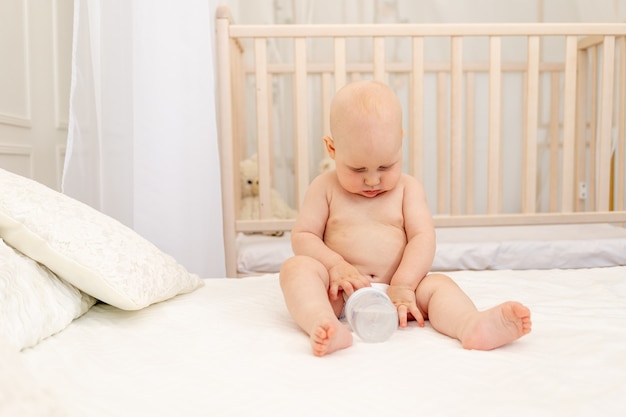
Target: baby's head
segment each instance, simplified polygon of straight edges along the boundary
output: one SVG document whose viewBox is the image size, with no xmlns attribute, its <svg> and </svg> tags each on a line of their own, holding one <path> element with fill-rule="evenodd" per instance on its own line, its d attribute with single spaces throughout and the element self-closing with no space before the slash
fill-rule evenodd
<svg viewBox="0 0 626 417">
<path fill-rule="evenodd" d="M 333 138 L 338 139 L 359 128 L 363 128 L 364 124 L 379 131 L 383 129 L 387 130 L 389 135 L 400 134 L 393 139 L 401 140 L 402 134 L 402 110 L 398 99 L 394 92 L 386 85 L 373 79 L 349 83 L 338 91 L 332 101 L 330 111 L 330 127 Z M 378 140 L 384 139 L 378 136 Z"/>
<path fill-rule="evenodd" d="M 398 98 L 389 87 L 380 82 L 368 80 L 351 83 L 340 89 L 336 94 L 331 104 L 330 115 L 330 125 L 332 138 L 324 138 L 329 155 L 336 160 L 338 179 L 344 188 L 350 192 L 368 197 L 373 197 L 394 187 L 400 178 L 402 157 L 402 138 L 404 134 L 402 127 L 402 111 Z"/>
</svg>

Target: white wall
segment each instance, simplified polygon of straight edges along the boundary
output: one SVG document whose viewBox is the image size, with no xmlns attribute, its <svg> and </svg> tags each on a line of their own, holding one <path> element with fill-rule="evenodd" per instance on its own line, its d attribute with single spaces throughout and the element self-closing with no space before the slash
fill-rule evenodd
<svg viewBox="0 0 626 417">
<path fill-rule="evenodd" d="M 0 8 L 0 167 L 37 180 L 59 190 L 67 133 L 72 33 L 73 0 L 40 1 L 36 0 L 1 0 Z"/>
</svg>

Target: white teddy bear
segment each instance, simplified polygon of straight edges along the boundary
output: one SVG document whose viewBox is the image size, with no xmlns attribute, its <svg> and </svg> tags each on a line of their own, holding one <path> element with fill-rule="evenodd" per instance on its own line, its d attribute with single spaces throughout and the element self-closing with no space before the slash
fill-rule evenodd
<svg viewBox="0 0 626 417">
<path fill-rule="evenodd" d="M 253 156 L 240 162 L 241 195 L 242 197 L 239 215 L 239 219 L 244 220 L 260 219 L 260 214 L 259 193 L 258 168 L 257 155 Z M 272 217 L 276 219 L 294 219 L 297 215 L 297 211 L 290 207 L 276 190 L 272 188 L 270 196 Z M 284 232 L 267 232 L 263 234 L 269 235 L 280 236 Z"/>
</svg>

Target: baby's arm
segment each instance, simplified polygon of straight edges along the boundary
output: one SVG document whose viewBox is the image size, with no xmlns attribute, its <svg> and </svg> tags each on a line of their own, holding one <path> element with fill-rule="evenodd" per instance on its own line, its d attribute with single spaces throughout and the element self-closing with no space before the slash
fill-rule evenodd
<svg viewBox="0 0 626 417">
<path fill-rule="evenodd" d="M 349 263 L 339 254 L 328 247 L 323 241 L 324 233 L 329 215 L 329 198 L 328 194 L 335 187 L 333 173 L 326 173 L 315 178 L 308 189 L 292 231 L 292 246 L 295 254 L 309 256 L 321 262 L 327 270 L 330 278 L 329 289 L 329 295 L 332 300 L 337 299 L 340 289 L 351 295 L 356 289 L 370 285 L 368 280 L 359 273 L 356 268 Z"/>
<path fill-rule="evenodd" d="M 388 294 L 398 309 L 399 318 L 401 327 L 406 327 L 408 313 L 412 314 L 420 326 L 424 326 L 424 320 L 417 306 L 415 295 L 416 288 L 430 270 L 434 258 L 436 243 L 435 231 L 432 218 L 421 183 L 412 177 L 406 177 L 403 201 L 403 212 L 407 242 L 400 264 L 392 278 Z"/>
</svg>

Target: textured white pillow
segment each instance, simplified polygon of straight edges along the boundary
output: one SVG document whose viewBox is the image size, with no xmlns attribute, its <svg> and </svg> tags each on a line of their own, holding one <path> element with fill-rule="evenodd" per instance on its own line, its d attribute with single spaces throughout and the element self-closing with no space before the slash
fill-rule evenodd
<svg viewBox="0 0 626 417">
<path fill-rule="evenodd" d="M 90 296 L 81 292 L 75 287 L 59 278 L 46 268 L 8 246 L 0 238 L 0 338 L 5 340 L 17 349 L 21 349 L 35 345 L 41 340 L 62 330 L 76 318 L 85 313 L 89 308 L 95 304 L 96 300 Z"/>
<path fill-rule="evenodd" d="M 0 236 L 9 244 L 31 258 L 45 265 L 62 278 L 94 297 L 121 309 L 136 310 L 173 297 L 178 294 L 192 291 L 203 283 L 198 276 L 190 273 L 172 257 L 166 254 L 131 229 L 85 204 L 53 190 L 39 183 L 0 169 Z"/>
</svg>

